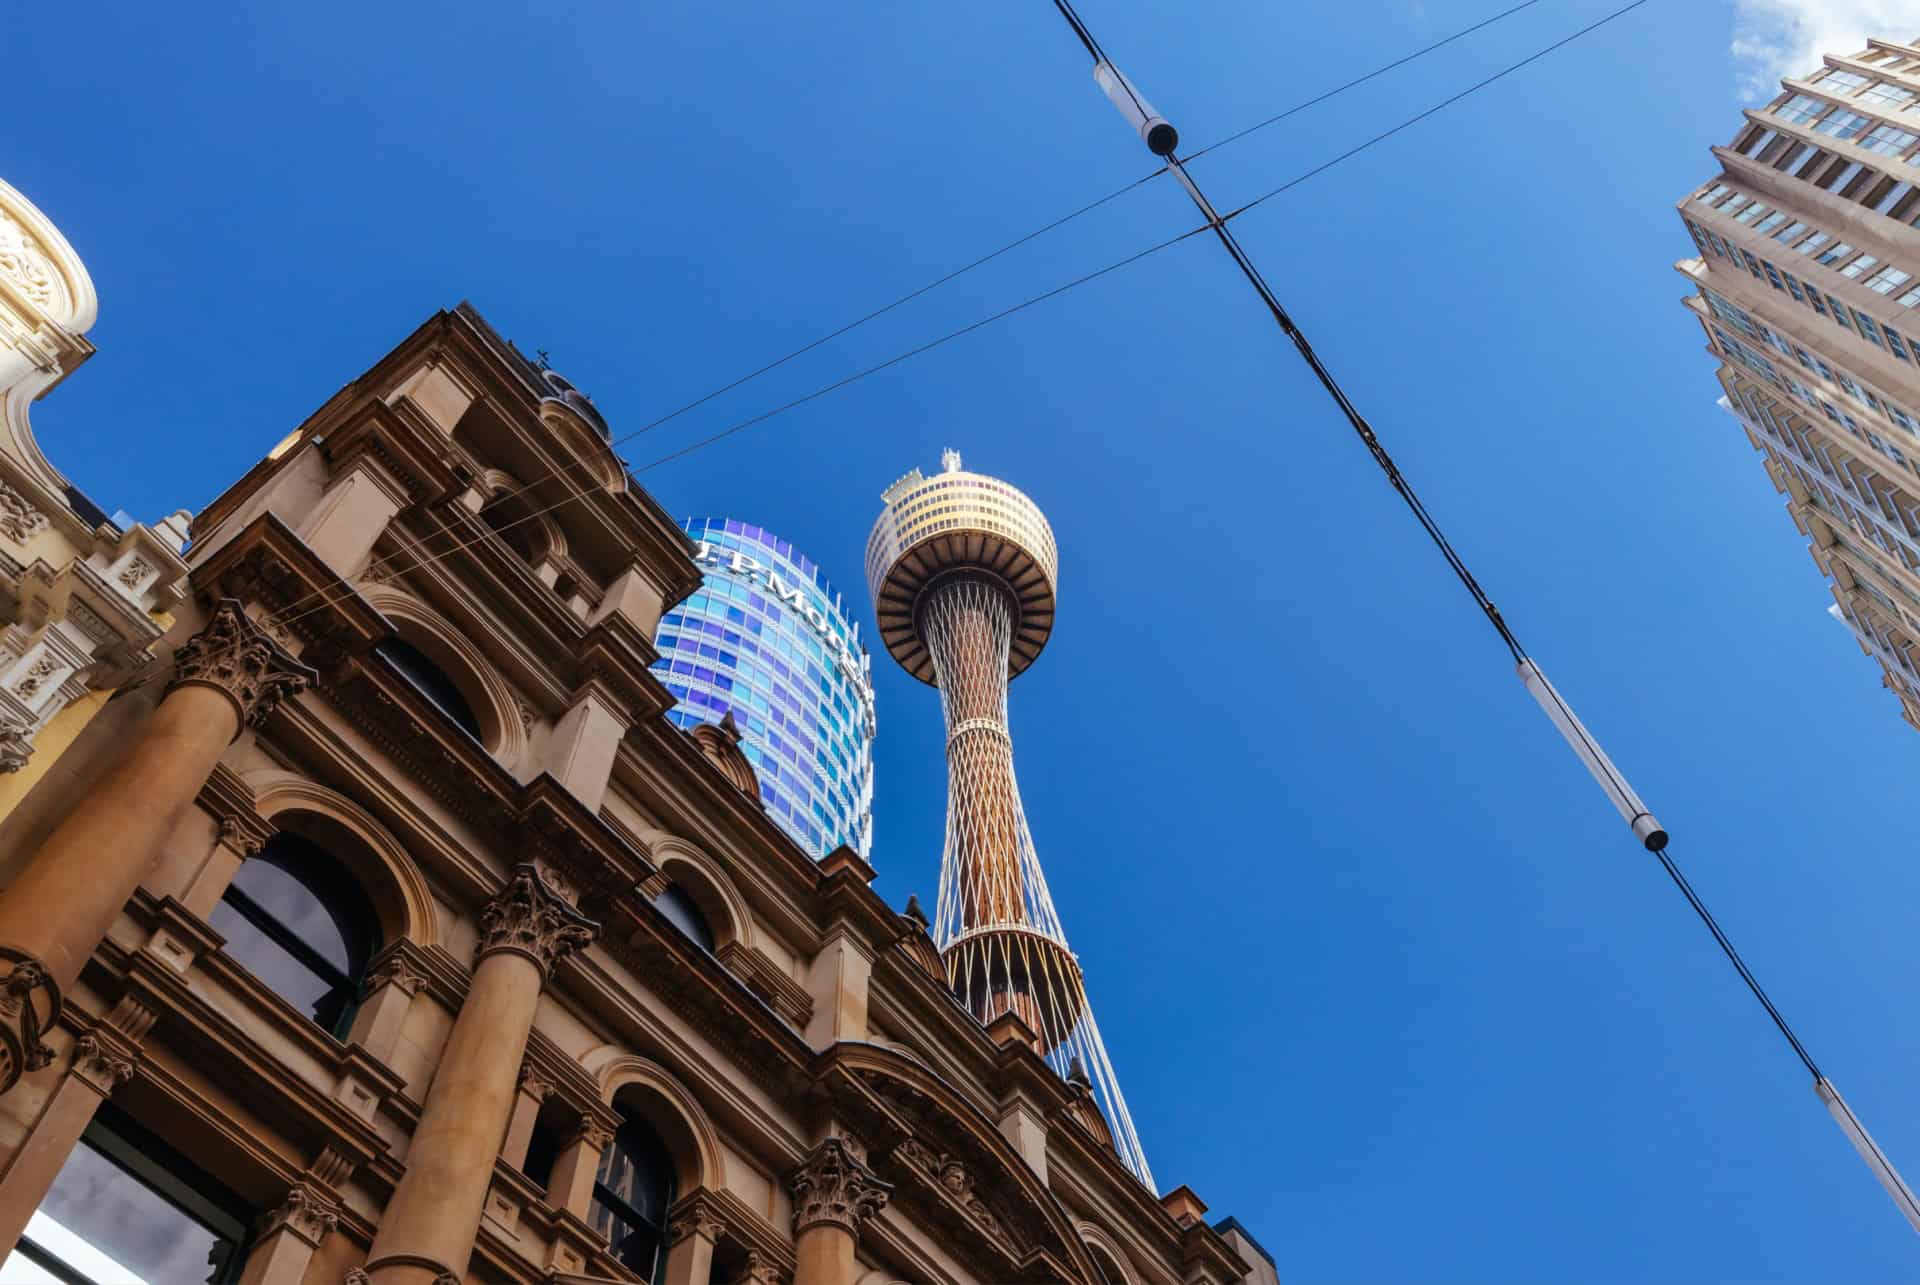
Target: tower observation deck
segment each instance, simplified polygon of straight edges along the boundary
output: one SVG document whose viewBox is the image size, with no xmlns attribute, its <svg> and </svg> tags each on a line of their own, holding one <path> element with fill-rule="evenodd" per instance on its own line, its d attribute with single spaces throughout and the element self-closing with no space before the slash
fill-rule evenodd
<svg viewBox="0 0 1920 1285">
<path fill-rule="evenodd" d="M 962 470 L 958 453 L 948 450 L 940 473 L 928 478 L 915 469 L 887 489 L 866 550 L 865 570 L 876 605 L 881 643 L 909 673 L 939 689 L 947 732 L 948 810 L 934 935 L 955 993 L 983 1023 L 1012 1011 L 1035 1033 L 1035 1047 L 1060 1074 L 1084 1084 L 1098 1103 L 1120 1159 L 1151 1190 L 1152 1178 L 1087 998 L 1082 973 L 1053 904 L 1028 826 L 1015 777 L 1007 713 L 1008 683 L 1033 663 L 1051 635 L 1056 601 L 1057 549 L 1045 516 L 1027 496 L 1002 480 Z"/>
</svg>

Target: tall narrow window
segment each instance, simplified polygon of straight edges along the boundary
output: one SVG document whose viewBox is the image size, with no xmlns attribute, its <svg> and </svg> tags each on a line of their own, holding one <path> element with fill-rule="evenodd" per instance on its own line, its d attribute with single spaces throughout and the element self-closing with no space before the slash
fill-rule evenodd
<svg viewBox="0 0 1920 1285">
<path fill-rule="evenodd" d="M 210 924 L 227 939 L 226 952 L 283 998 L 339 1039 L 350 1026 L 367 963 L 380 945 L 377 919 L 364 893 L 335 859 L 309 840 L 284 831 L 270 840 L 259 855 L 244 862 L 210 917 Z"/>
<path fill-rule="evenodd" d="M 113 1106 L 105 1102 L 68 1157 L 11 1254 L 0 1266 L 0 1280 L 11 1282 L 58 1282 L 64 1285 L 229 1285 L 240 1280 L 252 1211 L 239 1198 Z"/>
<path fill-rule="evenodd" d="M 657 1285 L 664 1272 L 666 1216 L 675 1194 L 672 1160 L 657 1135 L 641 1121 L 629 1118 L 622 1124 L 604 1153 L 595 1181 L 591 1217 L 594 1227 L 607 1237 L 613 1254 L 622 1264 Z"/>
</svg>

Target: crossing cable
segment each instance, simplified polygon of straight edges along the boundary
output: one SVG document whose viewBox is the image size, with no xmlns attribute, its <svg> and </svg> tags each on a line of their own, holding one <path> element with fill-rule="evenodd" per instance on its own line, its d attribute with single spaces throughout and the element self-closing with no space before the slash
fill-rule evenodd
<svg viewBox="0 0 1920 1285">
<path fill-rule="evenodd" d="M 857 371 L 853 375 L 835 380 L 829 384 L 824 384 L 809 394 L 805 394 L 799 398 L 778 405 L 769 411 L 763 411 L 758 415 L 754 415 L 743 421 L 739 421 L 719 430 L 713 434 L 708 434 L 707 438 L 702 438 L 684 448 L 673 451 L 648 463 L 639 469 L 630 469 L 630 474 L 636 475 L 649 471 L 674 460 L 704 448 L 731 436 L 735 433 L 765 421 L 792 409 L 828 394 L 855 382 L 869 375 L 875 375 L 884 369 L 893 365 L 899 365 L 900 361 L 905 361 L 910 357 L 927 352 L 933 348 L 938 348 L 942 344 L 946 344 L 951 340 L 955 340 L 979 328 L 1014 314 L 1023 311 L 1032 305 L 1043 302 L 1070 290 L 1076 286 L 1080 286 L 1114 271 L 1143 259 L 1146 255 L 1155 254 L 1188 238 L 1206 230 L 1206 224 L 1202 226 L 1185 233 L 1150 247 L 1138 254 L 1128 255 L 1123 259 L 1118 259 L 1109 265 L 1093 271 L 1063 284 L 1036 296 L 1032 296 L 1026 300 L 1011 307 L 1007 307 L 985 318 L 955 330 L 951 330 L 942 336 L 906 352 L 900 353 L 891 358 L 866 368 L 864 371 Z M 957 277 L 963 273 L 967 273 L 975 267 L 982 265 L 1011 250 L 1038 236 L 1047 230 L 1055 229 L 1080 215 L 1105 204 L 1124 194 L 1153 179 L 1158 179 L 1162 173 L 1169 171 L 1169 165 L 1163 165 L 1160 168 L 1145 175 L 1121 188 L 1117 188 L 1116 192 L 1112 192 L 1103 198 L 1085 206 L 1080 207 L 1075 211 L 1057 219 L 1032 232 L 1007 244 L 998 250 L 987 255 L 983 255 L 965 267 L 938 280 L 904 296 L 900 296 L 899 300 L 895 300 L 895 303 L 891 303 L 873 311 L 858 321 L 855 321 L 846 327 L 842 327 L 827 336 L 823 336 L 813 344 L 809 344 L 792 353 L 788 353 L 783 357 L 766 365 L 751 375 L 735 380 L 730 384 L 696 400 L 675 411 L 650 423 L 644 424 L 632 431 L 612 439 L 608 446 L 618 446 L 652 430 L 669 421 L 688 411 L 697 405 L 709 401 L 732 388 L 736 388 L 741 384 L 745 384 L 749 378 L 753 378 L 761 373 L 765 373 L 792 359 L 819 346 L 828 340 L 846 332 L 859 325 L 863 325 L 868 321 L 886 313 L 901 303 L 905 303 L 913 298 L 917 298 L 932 288 Z M 1262 121 L 1253 127 L 1249 127 L 1228 138 L 1224 138 L 1201 150 L 1212 150 L 1236 140 L 1265 127 L 1287 117 L 1296 111 L 1307 108 L 1316 102 L 1324 102 L 1329 98 L 1353 86 L 1360 85 L 1387 71 L 1393 67 L 1397 67 L 1426 54 L 1451 42 L 1472 31 L 1477 31 L 1481 27 L 1485 27 L 1496 21 L 1500 21 L 1501 17 L 1506 17 L 1512 13 L 1520 12 L 1532 4 L 1536 4 L 1537 0 L 1526 0 L 1525 4 L 1520 4 L 1502 12 L 1482 20 L 1471 27 L 1468 27 L 1434 42 L 1404 57 L 1390 63 L 1386 63 L 1373 71 L 1355 79 L 1333 90 L 1328 90 L 1316 98 L 1312 98 L 1295 106 Z M 402 532 L 396 532 L 397 536 L 406 545 L 397 551 L 396 555 L 389 555 L 384 559 L 376 559 L 371 569 L 378 570 L 382 564 L 386 565 L 386 574 L 396 574 L 402 570 L 418 570 L 437 561 L 441 561 L 447 557 L 476 545 L 488 540 L 489 536 L 479 536 L 470 540 L 460 540 L 453 545 L 439 551 L 423 551 L 427 541 L 434 540 L 440 536 L 447 536 L 454 533 L 445 521 L 438 521 L 438 527 L 434 532 L 430 532 L 418 540 Z M 321 590 L 316 590 L 293 601 L 281 609 L 272 613 L 263 618 L 263 624 L 267 624 L 267 626 L 286 626 L 320 611 L 325 611 L 341 599 L 334 597 L 330 597 L 330 590 L 325 590 L 322 587 Z M 538 509 L 533 509 L 527 513 L 509 521 L 502 522 L 497 526 L 490 526 L 490 531 L 494 534 L 508 530 L 526 522 L 531 522 L 558 509 L 583 496 L 587 496 L 599 488 L 601 484 L 592 478 L 588 478 L 590 479 L 577 490 L 568 490 L 564 496 Z M 1324 173 L 1334 165 L 1336 165 L 1345 159 L 1349 159 L 1366 150 L 1382 142 L 1394 134 L 1399 133 L 1398 129 L 1390 129 L 1374 136 L 1356 148 L 1350 148 L 1335 158 L 1317 165 L 1311 169 L 1293 177 L 1271 192 L 1271 194 L 1276 194 L 1303 182 L 1320 173 Z M 509 497 L 522 496 L 527 492 L 536 486 L 552 480 L 556 480 L 573 469 L 579 469 L 584 466 L 584 461 L 575 461 L 570 465 L 564 465 L 564 467 L 535 480 L 517 488 L 511 492 L 502 492 L 496 496 L 490 497 L 490 503 L 498 503 L 503 499 L 509 499 Z M 1401 125 L 1411 125 L 1415 119 L 1425 119 L 1437 109 L 1459 101 L 1466 94 L 1454 94 L 1443 104 L 1439 104 L 1434 108 L 1429 108 L 1422 111 L 1415 117 L 1410 117 Z M 1489 77 L 1475 86 L 1473 86 L 1473 90 L 1467 90 L 1467 92 L 1475 92 L 1476 88 L 1483 88 L 1487 85 L 1491 85 L 1500 78 L 1497 74 L 1496 77 Z M 400 567 L 396 565 L 397 561 L 397 557 L 412 557 L 416 560 L 406 567 Z M 310 609 L 306 609 L 308 603 L 313 603 L 314 599 L 319 599 L 319 605 Z M 136 686 L 146 686 L 146 682 L 154 682 L 157 677 L 157 673 L 155 678 L 149 678 L 140 684 L 136 684 Z M 1558 44 L 1566 44 L 1564 40 Z M 348 590 L 348 594 L 351 594 L 351 590 Z M 294 615 L 288 615 L 288 613 L 294 613 Z"/>
<path fill-rule="evenodd" d="M 684 415 L 733 390 L 782 367 L 788 363 L 811 352 L 838 338 L 886 315 L 892 311 L 940 288 L 952 280 L 960 279 L 978 267 L 982 267 L 1034 240 L 1053 230 L 1067 225 L 1076 219 L 1128 194 L 1167 173 L 1167 167 L 1163 166 L 1109 192 L 1103 196 L 1046 223 L 990 252 L 982 255 L 940 277 L 936 277 L 915 290 L 910 290 L 892 302 L 886 303 L 838 328 L 832 330 L 794 350 L 736 378 L 671 411 L 611 441 L 616 447 L 672 422 Z M 1372 71 L 1368 71 L 1341 85 L 1337 85 L 1272 115 L 1247 127 L 1205 146 L 1186 159 L 1195 159 L 1221 148 L 1277 123 L 1339 96 L 1350 89 L 1378 79 L 1387 73 L 1443 48 L 1492 25 L 1540 3 L 1540 0 L 1521 0 L 1521 3 L 1481 19 L 1448 35 L 1444 36 L 1394 60 L 1382 63 Z M 580 466 L 580 461 L 575 461 L 570 465 L 566 465 L 542 478 L 537 478 L 532 482 L 526 482 L 517 488 L 490 497 L 490 504 L 524 494 L 539 484 Z M 447 531 L 443 521 L 439 529 L 425 537 L 427 541 Z M 1312 175 L 1301 175 L 1291 182 L 1305 182 Z M 589 486 L 575 495 L 583 494 L 594 489 Z M 1378 137 L 1372 142 L 1380 142 Z M 1364 146 L 1373 146 L 1370 142 Z"/>
<path fill-rule="evenodd" d="M 1207 229 L 1205 225 L 1155 245 L 953 331 L 931 341 L 728 427 L 628 472 L 636 476 L 691 453 L 917 355 L 1154 254 Z M 609 446 L 619 446 L 740 385 L 795 358 L 951 280 L 1154 179 L 1172 167 L 1165 165 L 1149 174 L 1036 230 L 897 300 L 662 417 L 611 440 Z M 1293 107 L 1202 149 L 1209 152 L 1367 81 L 1538 2 L 1527 0 L 1519 4 Z M 436 552 L 425 551 L 426 543 L 454 532 L 443 519 L 435 530 L 418 539 L 396 531 L 406 547 L 373 563 L 370 570 L 384 569 L 387 574 L 420 569 L 490 538 L 483 536 L 458 542 Z M 322 587 L 267 615 L 262 622 L 269 627 L 284 627 L 330 607 L 340 600 Z M 592 478 L 556 501 L 488 529 L 494 534 L 527 523 L 600 489 L 600 483 Z M 1272 194 L 1289 189 L 1400 132 L 1394 128 L 1289 180 Z M 568 472 L 584 466 L 584 461 L 576 461 L 518 488 L 489 498 L 490 505 L 522 495 L 541 484 L 559 479 Z M 1403 127 L 1466 95 L 1459 94 L 1403 123 Z M 405 568 L 395 564 L 401 555 L 415 558 Z M 1500 77 L 1487 78 L 1466 92 L 1471 93 Z M 318 599 L 319 606 L 306 608 Z"/>
<path fill-rule="evenodd" d="M 1144 122 L 1159 119 L 1121 72 L 1106 63 L 1106 56 L 1069 0 L 1053 1 L 1096 61 L 1096 80 L 1155 152 L 1159 152 L 1282 331 L 1293 344 L 1511 654 L 1523 682 L 1674 883 L 1813 1080 L 1817 1095 L 1911 1225 L 1920 1232 L 1920 1203 L 1823 1073 L 1672 857 L 1666 833 L 1528 653 L 1404 476 L 1371 426 L 1322 361 L 1228 225 L 1229 221 L 1319 171 L 1310 171 L 1220 217 L 1176 154 L 1155 147 Z M 1580 37 L 1642 6 L 1647 0 L 1636 0 L 1331 160 L 1329 166 L 1363 150 Z M 1115 85 L 1123 87 L 1131 112 L 1112 92 Z"/>
</svg>

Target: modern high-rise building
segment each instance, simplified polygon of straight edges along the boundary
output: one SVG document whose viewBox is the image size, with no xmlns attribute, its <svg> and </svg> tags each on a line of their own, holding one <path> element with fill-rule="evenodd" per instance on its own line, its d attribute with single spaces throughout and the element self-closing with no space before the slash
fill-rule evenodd
<svg viewBox="0 0 1920 1285">
<path fill-rule="evenodd" d="M 866 574 L 875 601 L 882 643 L 909 674 L 939 688 L 947 733 L 948 807 L 934 935 L 949 984 L 975 1017 L 994 1031 L 1010 1016 L 1021 1039 L 1099 1106 L 1105 1122 L 1095 1121 L 1131 1172 L 1150 1188 L 1153 1180 L 1086 994 L 1084 979 L 1050 894 L 1024 812 L 1014 770 L 1007 709 L 1008 684 L 1035 661 L 1052 633 L 1059 557 L 1049 524 L 1032 499 L 1002 480 L 962 470 L 959 453 L 948 450 L 940 473 L 929 479 L 915 469 L 888 488 L 866 552 Z"/>
<path fill-rule="evenodd" d="M 1729 145 L 1712 149 L 1720 170 L 1678 205 L 1700 255 L 1676 265 L 1697 289 L 1685 301 L 1704 327 L 1724 395 L 1720 403 L 1740 421 L 1832 586 L 1835 613 L 1879 663 L 1908 723 L 1920 729 L 1920 383 L 1920 42 L 1874 40 L 1859 53 L 1825 57 L 1823 68 L 1782 82 L 1782 93 L 1747 117 Z"/>
<path fill-rule="evenodd" d="M 868 656 L 844 603 L 816 563 L 768 530 L 727 518 L 690 518 L 683 522 L 704 577 L 700 589 L 660 620 L 656 672 L 678 703 L 668 718 L 684 729 L 731 720 L 743 752 L 756 771 L 762 800 L 777 823 L 818 860 L 844 844 L 865 858 L 871 854 L 875 714 Z"/>
</svg>

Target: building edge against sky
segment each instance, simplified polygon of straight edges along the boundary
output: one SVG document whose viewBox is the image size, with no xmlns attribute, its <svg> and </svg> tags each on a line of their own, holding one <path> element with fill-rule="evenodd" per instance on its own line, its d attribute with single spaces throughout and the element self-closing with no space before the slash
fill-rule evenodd
<svg viewBox="0 0 1920 1285">
<path fill-rule="evenodd" d="M 866 859 L 872 852 L 873 746 L 876 724 L 870 659 L 840 596 L 817 564 L 787 541 L 758 526 L 728 518 L 689 518 L 682 521 L 704 578 L 701 589 L 661 619 L 656 670 L 678 703 L 668 717 L 684 730 L 732 716 L 769 815 L 817 860 L 844 844 Z"/>
<path fill-rule="evenodd" d="M 1782 92 L 1746 119 L 1729 146 L 1712 148 L 1721 169 L 1677 206 L 1700 254 L 1675 265 L 1697 290 L 1684 301 L 1704 327 L 1723 393 L 1719 403 L 1740 421 L 1822 571 L 1830 577 L 1834 614 L 1850 627 L 1863 650 L 1878 661 L 1907 722 L 1920 730 L 1920 389 L 1920 36 L 1907 43 L 1875 38 L 1858 53 L 1824 56 L 1822 68 L 1782 81 Z"/>
</svg>

